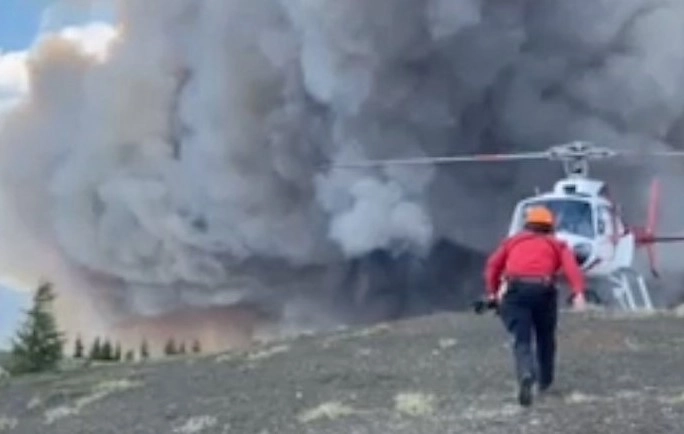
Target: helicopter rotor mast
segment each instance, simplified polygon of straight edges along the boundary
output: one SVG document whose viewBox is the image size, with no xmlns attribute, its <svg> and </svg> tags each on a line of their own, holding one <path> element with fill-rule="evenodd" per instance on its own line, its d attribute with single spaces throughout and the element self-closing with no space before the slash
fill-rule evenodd
<svg viewBox="0 0 684 434">
<path fill-rule="evenodd" d="M 610 148 L 597 147 L 588 142 L 580 141 L 565 144 L 553 146 L 547 151 L 549 160 L 558 161 L 562 162 L 565 174 L 569 177 L 581 177 L 586 178 L 589 174 L 589 160 L 596 160 L 614 157 L 618 154 Z"/>
</svg>

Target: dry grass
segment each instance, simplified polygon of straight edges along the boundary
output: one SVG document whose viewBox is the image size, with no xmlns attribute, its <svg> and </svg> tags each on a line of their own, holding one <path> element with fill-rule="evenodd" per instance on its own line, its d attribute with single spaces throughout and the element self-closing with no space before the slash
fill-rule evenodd
<svg viewBox="0 0 684 434">
<path fill-rule="evenodd" d="M 174 428 L 172 432 L 176 433 L 189 434 L 194 434 L 202 432 L 208 429 L 214 428 L 217 424 L 217 418 L 213 416 L 207 415 L 197 416 L 189 418 L 184 424 Z"/>
<path fill-rule="evenodd" d="M 356 410 L 337 401 L 323 403 L 316 407 L 302 413 L 297 419 L 302 423 L 308 423 L 322 419 L 334 420 L 357 413 Z"/>
<path fill-rule="evenodd" d="M 46 411 L 44 416 L 46 424 L 51 424 L 62 418 L 79 414 L 84 408 L 114 393 L 142 386 L 142 383 L 124 379 L 120 380 L 114 380 L 106 381 L 96 384 L 90 393 L 75 400 L 72 405 L 64 405 L 53 408 Z M 34 406 L 39 405 L 40 398 L 34 397 L 29 404 L 33 403 Z"/>
<path fill-rule="evenodd" d="M 408 393 L 401 393 L 395 396 L 395 410 L 402 414 L 415 417 L 432 415 L 435 411 L 435 405 L 436 399 L 434 395 L 417 392 L 412 392 Z"/>
<path fill-rule="evenodd" d="M 262 350 L 256 351 L 248 354 L 247 359 L 251 361 L 261 360 L 273 357 L 274 356 L 289 351 L 289 347 L 286 345 L 280 345 Z"/>
<path fill-rule="evenodd" d="M 443 338 L 441 339 L 440 339 L 438 344 L 440 349 L 446 349 L 451 348 L 457 345 L 457 340 L 452 338 Z"/>
</svg>

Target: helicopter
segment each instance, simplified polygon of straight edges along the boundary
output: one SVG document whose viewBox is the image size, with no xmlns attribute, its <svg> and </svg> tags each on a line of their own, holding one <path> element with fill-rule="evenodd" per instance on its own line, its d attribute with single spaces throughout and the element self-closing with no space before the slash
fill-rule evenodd
<svg viewBox="0 0 684 434">
<path fill-rule="evenodd" d="M 622 217 L 619 205 L 611 196 L 606 182 L 589 176 L 589 162 L 616 157 L 684 157 L 684 151 L 654 151 L 650 152 L 623 150 L 618 151 L 586 141 L 574 141 L 548 147 L 545 151 L 533 152 L 499 153 L 364 161 L 334 164 L 336 167 L 363 168 L 393 165 L 450 164 L 468 162 L 499 162 L 527 160 L 548 160 L 561 162 L 565 175 L 555 183 L 550 191 L 542 192 L 523 198 L 515 204 L 508 230 L 509 237 L 523 230 L 525 213 L 530 207 L 542 205 L 551 210 L 556 220 L 554 236 L 563 241 L 571 248 L 587 282 L 587 301 L 592 304 L 630 312 L 654 310 L 653 298 L 644 277 L 633 265 L 636 248 L 644 247 L 647 251 L 651 274 L 656 278 L 661 277 L 655 266 L 655 243 L 684 242 L 684 235 L 656 236 L 655 231 L 658 220 L 660 197 L 660 182 L 656 177 L 651 185 L 646 224 L 642 226 L 630 226 Z M 568 293 L 567 281 L 561 279 L 558 284 Z"/>
</svg>

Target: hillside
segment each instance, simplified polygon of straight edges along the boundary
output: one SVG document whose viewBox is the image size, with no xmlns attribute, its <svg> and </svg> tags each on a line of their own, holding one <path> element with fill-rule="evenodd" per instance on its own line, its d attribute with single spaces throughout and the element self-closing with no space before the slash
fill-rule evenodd
<svg viewBox="0 0 684 434">
<path fill-rule="evenodd" d="M 242 434 L 341 433 L 485 433 L 663 433 L 684 432 L 684 319 L 673 316 L 611 317 L 596 313 L 568 314 L 562 315 L 558 393 L 537 402 L 532 410 L 522 410 L 515 404 L 510 361 L 505 336 L 494 316 L 445 315 L 269 344 L 246 353 L 231 353 L 111 368 L 92 368 L 88 371 L 16 380 L 0 388 L 0 432 L 72 434 L 77 433 L 237 433 Z"/>
</svg>

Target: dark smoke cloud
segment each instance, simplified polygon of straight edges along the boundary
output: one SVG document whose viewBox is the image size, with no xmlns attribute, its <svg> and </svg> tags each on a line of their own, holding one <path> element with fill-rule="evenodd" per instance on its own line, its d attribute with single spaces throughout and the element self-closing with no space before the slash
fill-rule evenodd
<svg viewBox="0 0 684 434">
<path fill-rule="evenodd" d="M 184 306 L 251 303 L 294 314 L 320 308 L 302 308 L 296 293 L 308 300 L 326 300 L 336 312 L 344 305 L 367 305 L 363 294 L 380 294 L 368 315 L 386 317 L 440 306 L 466 288 L 477 289 L 482 256 L 505 232 L 513 203 L 559 173 L 547 163 L 375 169 L 328 169 L 328 164 L 356 159 L 440 155 L 454 153 L 542 149 L 552 143 L 577 139 L 595 140 L 616 147 L 672 148 L 682 145 L 684 89 L 684 4 L 645 0 L 121 0 L 121 24 L 104 61 L 96 61 L 59 36 L 48 39 L 32 54 L 30 95 L 6 119 L 0 134 L 4 204 L 15 216 L 2 231 L 21 240 L 21 261 L 5 261 L 6 269 L 20 274 L 61 273 L 82 284 L 79 294 L 103 298 L 120 313 L 154 313 Z M 638 205 L 644 205 L 644 191 L 632 185 L 621 188 Z M 628 167 L 632 181 L 657 169 Z M 683 214 L 669 210 L 669 224 Z M 620 171 L 601 172 L 618 179 Z"/>
</svg>

